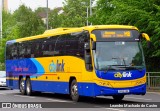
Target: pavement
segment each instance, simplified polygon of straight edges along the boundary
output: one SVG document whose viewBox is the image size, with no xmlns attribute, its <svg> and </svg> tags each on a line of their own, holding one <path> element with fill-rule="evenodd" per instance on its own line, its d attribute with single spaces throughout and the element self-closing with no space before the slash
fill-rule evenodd
<svg viewBox="0 0 160 111">
<path fill-rule="evenodd" d="M 108 96 L 100 96 L 95 98 L 83 97 L 81 98 L 80 102 L 74 102 L 70 99 L 69 95 L 56 94 L 50 93 L 34 93 L 34 95 L 33 96 L 21 95 L 19 91 L 20 90 L 10 90 L 6 88 L 2 87 L 0 87 L 0 105 L 1 107 L 3 103 L 10 103 L 12 104 L 12 108 L 0 108 L 0 111 L 14 111 L 14 110 L 18 111 L 22 111 L 22 108 L 24 108 L 23 111 L 158 111 L 160 110 L 160 92 L 147 92 L 146 95 L 143 96 L 139 95 L 126 95 L 122 102 L 117 102 L 112 99 L 112 97 Z M 144 105 L 144 108 L 140 108 L 141 106 L 139 105 Z M 21 105 L 19 108 L 18 104 L 22 104 Z M 29 106 L 29 109 L 28 107 L 31 103 L 32 107 Z M 154 108 L 158 106 L 159 108 Z M 27 104 L 27 107 L 24 106 Z"/>
</svg>

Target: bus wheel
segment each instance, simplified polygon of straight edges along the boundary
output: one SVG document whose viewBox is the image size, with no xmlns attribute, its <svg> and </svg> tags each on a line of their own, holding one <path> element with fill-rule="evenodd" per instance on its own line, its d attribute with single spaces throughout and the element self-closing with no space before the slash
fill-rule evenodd
<svg viewBox="0 0 160 111">
<path fill-rule="evenodd" d="M 115 95 L 114 94 L 113 99 L 117 101 L 121 101 L 124 97 L 124 95 Z"/>
<path fill-rule="evenodd" d="M 27 78 L 26 83 L 26 94 L 30 96 L 32 93 L 31 83 L 30 78 Z"/>
<path fill-rule="evenodd" d="M 19 83 L 20 87 L 20 90 L 21 94 L 25 95 L 26 91 L 25 90 L 25 79 L 24 81 L 22 77 L 20 80 L 20 85 Z"/>
<path fill-rule="evenodd" d="M 71 82 L 70 91 L 70 95 L 73 101 L 77 102 L 79 100 L 79 96 L 78 91 L 77 81 L 75 79 Z"/>
</svg>

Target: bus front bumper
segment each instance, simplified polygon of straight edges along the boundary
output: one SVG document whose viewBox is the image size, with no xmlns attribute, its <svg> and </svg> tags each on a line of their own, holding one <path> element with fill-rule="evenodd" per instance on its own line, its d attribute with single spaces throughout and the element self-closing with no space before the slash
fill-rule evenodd
<svg viewBox="0 0 160 111">
<path fill-rule="evenodd" d="M 144 95 L 146 92 L 146 84 L 143 84 L 138 86 L 126 88 L 111 88 L 103 86 L 100 86 L 96 84 L 94 85 L 95 95 L 96 96 L 100 96 L 104 95 L 104 96 L 119 95 L 127 95 L 131 94 L 138 95 Z"/>
</svg>

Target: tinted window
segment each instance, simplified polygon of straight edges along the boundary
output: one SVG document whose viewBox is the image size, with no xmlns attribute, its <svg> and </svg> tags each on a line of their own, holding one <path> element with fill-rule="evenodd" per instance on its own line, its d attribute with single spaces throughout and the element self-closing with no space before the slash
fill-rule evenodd
<svg viewBox="0 0 160 111">
<path fill-rule="evenodd" d="M 65 46 L 66 42 L 65 38 L 67 38 L 63 35 L 64 36 L 60 36 L 56 37 L 55 45 L 54 50 L 54 55 L 60 56 L 65 55 L 66 51 L 66 47 Z"/>
</svg>

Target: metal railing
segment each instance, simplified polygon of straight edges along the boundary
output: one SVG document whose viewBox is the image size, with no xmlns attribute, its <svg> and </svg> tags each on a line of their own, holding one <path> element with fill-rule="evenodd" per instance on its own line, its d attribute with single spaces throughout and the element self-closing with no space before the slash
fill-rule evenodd
<svg viewBox="0 0 160 111">
<path fill-rule="evenodd" d="M 160 72 L 146 72 L 147 78 L 147 88 L 152 89 L 160 89 Z"/>
</svg>

